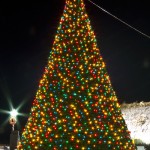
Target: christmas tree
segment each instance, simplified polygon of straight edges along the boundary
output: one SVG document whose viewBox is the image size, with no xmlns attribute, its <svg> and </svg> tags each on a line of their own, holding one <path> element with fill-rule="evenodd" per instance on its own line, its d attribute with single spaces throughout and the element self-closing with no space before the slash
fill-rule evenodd
<svg viewBox="0 0 150 150">
<path fill-rule="evenodd" d="M 105 64 L 99 50 L 94 33 L 91 27 L 89 18 L 85 10 L 85 6 L 83 0 L 66 0 L 66 3 L 55 38 L 48 62 L 41 80 L 39 86 L 31 111 L 28 121 L 23 132 L 19 148 L 23 150 L 65 150 L 63 149 L 72 150 L 117 150 L 134 150 L 135 148 L 130 137 L 130 135 L 124 120 L 122 116 L 120 107 L 118 103 L 116 95 L 111 85 L 109 77 L 106 70 Z"/>
</svg>

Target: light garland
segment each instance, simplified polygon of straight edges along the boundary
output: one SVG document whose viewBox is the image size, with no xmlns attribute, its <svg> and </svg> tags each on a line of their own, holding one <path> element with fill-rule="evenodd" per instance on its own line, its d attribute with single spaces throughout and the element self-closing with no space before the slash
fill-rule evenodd
<svg viewBox="0 0 150 150">
<path fill-rule="evenodd" d="M 107 74 L 105 65 L 99 51 L 94 33 L 91 27 L 89 19 L 84 6 L 83 0 L 66 0 L 66 4 L 63 15 L 61 18 L 60 22 L 47 65 L 43 76 L 40 82 L 39 86 L 28 121 L 24 130 L 19 147 L 19 149 L 32 150 L 45 150 L 49 149 L 56 150 L 64 149 L 73 150 L 79 149 L 84 150 L 91 150 L 95 149 L 108 150 L 134 150 L 135 148 L 130 138 L 130 135 L 123 118 L 121 112 L 115 93 L 112 88 L 109 77 Z"/>
</svg>

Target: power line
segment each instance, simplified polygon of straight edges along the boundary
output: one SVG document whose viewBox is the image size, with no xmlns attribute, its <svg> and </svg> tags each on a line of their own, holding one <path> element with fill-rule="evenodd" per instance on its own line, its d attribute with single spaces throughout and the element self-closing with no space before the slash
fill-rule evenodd
<svg viewBox="0 0 150 150">
<path fill-rule="evenodd" d="M 124 21 L 120 19 L 114 15 L 107 11 L 103 8 L 98 5 L 92 1 L 90 0 L 88 0 L 88 1 L 100 9 L 104 12 L 111 16 L 117 20 L 124 24 L 130 28 L 134 30 L 140 34 L 150 39 L 150 36 L 142 32 L 134 27 L 130 25 Z"/>
</svg>

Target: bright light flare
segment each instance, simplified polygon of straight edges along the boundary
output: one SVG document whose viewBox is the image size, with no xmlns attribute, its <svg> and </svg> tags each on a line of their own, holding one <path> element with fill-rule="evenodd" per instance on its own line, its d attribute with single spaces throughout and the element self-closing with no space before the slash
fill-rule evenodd
<svg viewBox="0 0 150 150">
<path fill-rule="evenodd" d="M 10 116 L 16 118 L 19 113 L 18 112 L 16 109 L 14 109 L 10 112 Z"/>
<path fill-rule="evenodd" d="M 5 121 L 0 124 L 1 127 L 5 126 L 9 121 L 10 117 L 12 117 L 16 119 L 17 120 L 17 117 L 20 116 L 26 117 L 29 116 L 25 113 L 20 113 L 19 111 L 25 104 L 30 97 L 30 95 L 27 95 L 22 101 L 16 109 L 14 109 L 12 102 L 12 100 L 10 94 L 9 89 L 6 83 L 2 84 L 0 84 L 0 89 L 2 90 L 4 97 L 8 104 L 9 108 L 9 110 L 6 110 L 0 109 L 0 113 L 8 114 L 9 116 L 8 115 Z M 17 121 L 18 126 L 19 125 L 20 125 L 19 121 Z"/>
</svg>

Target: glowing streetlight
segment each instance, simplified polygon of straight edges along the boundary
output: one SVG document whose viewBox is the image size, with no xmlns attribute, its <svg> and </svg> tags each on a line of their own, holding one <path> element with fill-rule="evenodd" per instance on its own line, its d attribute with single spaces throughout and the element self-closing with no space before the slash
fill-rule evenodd
<svg viewBox="0 0 150 150">
<path fill-rule="evenodd" d="M 16 116 L 17 118 L 18 113 L 16 109 L 13 109 L 10 113 L 10 117 L 9 122 L 12 126 L 12 131 L 14 131 L 14 125 L 15 125 L 17 121 Z"/>
<path fill-rule="evenodd" d="M 15 117 L 16 118 L 18 114 L 18 111 L 15 109 L 13 109 L 10 113 L 11 118 L 12 117 Z"/>
<path fill-rule="evenodd" d="M 11 109 L 13 110 L 9 112 L 10 116 L 9 122 L 12 126 L 12 131 L 10 135 L 10 150 L 14 150 L 18 147 L 17 146 L 20 139 L 19 132 L 20 131 L 14 130 L 14 127 L 17 121 L 17 115 L 19 115 L 18 111 L 16 110 L 18 109 Z"/>
</svg>

